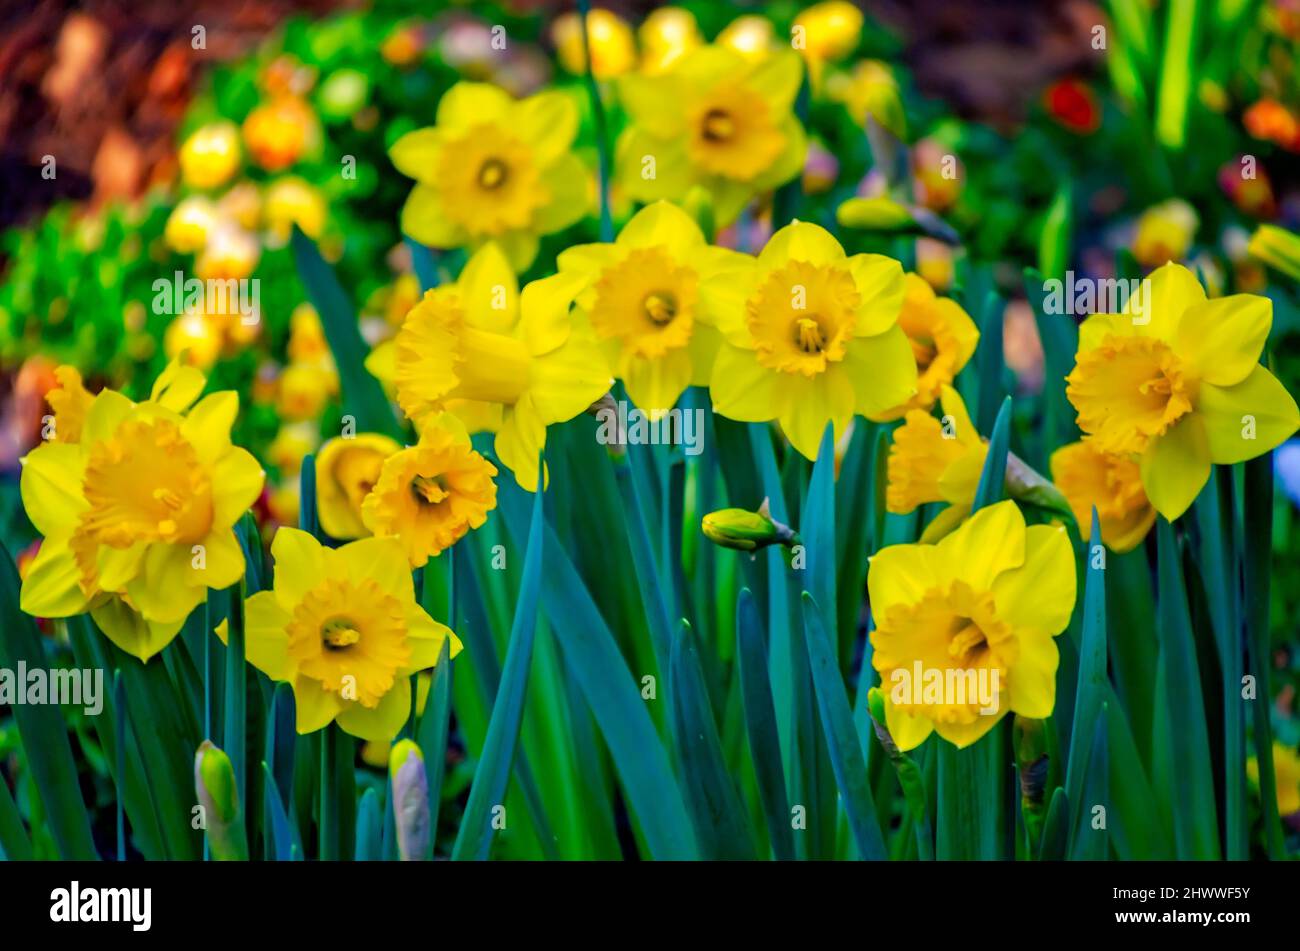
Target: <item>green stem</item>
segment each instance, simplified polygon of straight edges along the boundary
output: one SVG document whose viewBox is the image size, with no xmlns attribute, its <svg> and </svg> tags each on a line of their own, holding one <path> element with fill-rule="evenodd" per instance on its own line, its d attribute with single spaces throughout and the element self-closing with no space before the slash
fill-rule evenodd
<svg viewBox="0 0 1300 951">
<path fill-rule="evenodd" d="M 339 804 L 335 783 L 337 752 L 334 733 L 337 728 L 332 722 L 319 733 L 321 754 L 320 759 L 320 801 L 318 822 L 319 844 L 318 857 L 320 861 L 337 861 L 339 857 Z"/>
<path fill-rule="evenodd" d="M 610 203 L 610 159 L 607 138 L 607 122 L 597 83 L 593 72 L 590 39 L 588 31 L 588 16 L 590 12 L 590 0 L 577 0 L 581 21 L 585 63 L 585 83 L 591 104 L 596 131 L 599 167 L 600 225 L 600 237 L 602 242 L 611 242 L 614 236 Z"/>
</svg>

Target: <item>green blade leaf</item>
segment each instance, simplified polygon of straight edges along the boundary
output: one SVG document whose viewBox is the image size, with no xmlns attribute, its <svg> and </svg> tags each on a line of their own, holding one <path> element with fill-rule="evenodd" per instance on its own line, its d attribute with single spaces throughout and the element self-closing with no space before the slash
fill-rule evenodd
<svg viewBox="0 0 1300 951">
<path fill-rule="evenodd" d="M 992 429 L 988 449 L 972 509 L 973 512 L 1003 499 L 1005 486 L 1006 461 L 1009 450 L 1010 423 L 1012 402 L 1011 397 L 1007 395 L 1003 400 Z"/>
<path fill-rule="evenodd" d="M 1090 760 L 1094 769 L 1099 762 L 1089 756 L 1101 721 L 1103 704 L 1108 691 L 1105 568 L 1106 551 L 1101 543 L 1099 518 L 1094 507 L 1088 549 L 1078 681 L 1067 760 L 1066 791 L 1075 811 L 1070 827 L 1078 836 L 1081 826 L 1081 814 L 1084 807 L 1084 790 Z M 1071 852 L 1078 853 L 1079 843 L 1075 842 Z"/>
</svg>

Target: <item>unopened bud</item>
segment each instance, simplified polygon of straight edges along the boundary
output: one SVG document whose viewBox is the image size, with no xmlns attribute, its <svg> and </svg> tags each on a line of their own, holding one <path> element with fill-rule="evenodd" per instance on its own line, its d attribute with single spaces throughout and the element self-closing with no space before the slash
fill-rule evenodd
<svg viewBox="0 0 1300 951">
<path fill-rule="evenodd" d="M 403 739 L 393 746 L 389 760 L 389 770 L 392 787 L 397 847 L 402 861 L 421 861 L 428 855 L 431 839 L 427 776 L 423 756 L 418 746 L 410 739 Z"/>
<path fill-rule="evenodd" d="M 775 544 L 790 545 L 797 541 L 798 535 L 787 526 L 774 520 L 770 514 L 769 502 L 765 499 L 757 512 L 736 508 L 723 509 L 706 514 L 702 519 L 701 528 L 706 537 L 719 546 L 749 552 Z"/>
<path fill-rule="evenodd" d="M 204 740 L 196 752 L 194 769 L 196 794 L 204 813 L 206 829 L 212 856 L 217 861 L 246 861 L 248 857 L 247 840 L 233 767 L 227 754 L 208 740 Z"/>
</svg>

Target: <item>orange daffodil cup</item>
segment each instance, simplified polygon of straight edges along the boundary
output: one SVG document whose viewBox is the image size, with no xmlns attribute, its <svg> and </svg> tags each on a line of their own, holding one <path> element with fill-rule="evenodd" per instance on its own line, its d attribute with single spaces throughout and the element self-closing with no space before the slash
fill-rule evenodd
<svg viewBox="0 0 1300 951">
<path fill-rule="evenodd" d="M 1131 301 L 1124 314 L 1092 316 L 1081 325 L 1075 367 L 1068 377 L 1067 396 L 1077 411 L 1085 442 L 1100 452 L 1128 457 L 1137 463 L 1142 487 L 1155 510 L 1171 521 L 1185 513 L 1209 478 L 1212 465 L 1239 463 L 1270 451 L 1300 428 L 1300 412 L 1293 397 L 1259 361 L 1272 321 L 1272 301 L 1249 293 L 1208 300 L 1197 278 L 1185 267 L 1170 262 L 1149 275 L 1142 309 Z"/>
</svg>

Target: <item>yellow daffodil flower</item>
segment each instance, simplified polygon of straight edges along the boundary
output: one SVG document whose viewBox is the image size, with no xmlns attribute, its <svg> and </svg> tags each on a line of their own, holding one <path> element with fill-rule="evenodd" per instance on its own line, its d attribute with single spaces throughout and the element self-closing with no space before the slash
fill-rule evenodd
<svg viewBox="0 0 1300 951">
<path fill-rule="evenodd" d="M 238 394 L 223 390 L 195 402 L 207 381 L 197 370 L 174 363 L 156 380 L 150 400 L 137 404 L 112 389 L 100 392 L 86 408 L 78 442 L 51 442 L 35 449 L 24 458 L 21 491 L 25 509 L 44 540 L 21 590 L 22 610 L 42 617 L 65 617 L 89 611 L 107 636 L 126 651 L 145 661 L 167 645 L 210 588 L 227 588 L 244 575 L 244 555 L 232 526 L 261 493 L 264 475 L 253 456 L 230 443 L 230 430 L 238 410 Z"/>
<path fill-rule="evenodd" d="M 362 505 L 362 518 L 367 528 L 377 537 L 399 536 L 412 568 L 419 567 L 454 544 L 470 530 L 483 526 L 489 511 L 496 507 L 496 468 L 472 448 L 464 426 L 449 413 L 426 422 L 417 446 L 401 450 L 384 461 L 380 476 Z"/>
<path fill-rule="evenodd" d="M 261 247 L 256 237 L 240 228 L 232 222 L 222 221 L 213 229 L 205 246 L 197 255 L 194 267 L 195 275 L 202 280 L 244 280 L 252 274 L 260 259 Z"/>
<path fill-rule="evenodd" d="M 918 372 L 917 394 L 906 403 L 871 417 L 877 421 L 887 421 L 900 418 L 910 409 L 930 409 L 938 398 L 943 386 L 950 385 L 975 351 L 980 335 L 974 323 L 964 309 L 952 299 L 937 297 L 930 285 L 918 275 L 909 273 L 904 276 L 904 297 L 898 323 L 910 342 Z"/>
<path fill-rule="evenodd" d="M 612 381 L 603 353 L 589 325 L 570 316 L 571 304 L 581 288 L 581 279 L 564 273 L 532 282 L 518 294 L 516 280 L 499 248 L 487 244 L 470 259 L 457 282 L 427 291 L 420 303 L 410 311 L 396 337 L 373 350 L 365 364 L 376 377 L 394 386 L 401 409 L 420 427 L 434 414 L 455 408 L 457 399 L 499 405 L 502 414 L 495 438 L 495 454 L 514 474 L 519 484 L 529 492 L 537 489 L 539 451 L 545 443 L 545 427 L 574 418 L 606 394 Z"/>
<path fill-rule="evenodd" d="M 868 117 L 873 119 L 900 139 L 905 139 L 907 135 L 906 117 L 897 81 L 888 64 L 877 60 L 862 60 L 855 65 L 851 73 L 836 73 L 827 79 L 826 89 L 830 98 L 843 103 L 855 121 L 865 128 Z"/>
<path fill-rule="evenodd" d="M 1067 498 L 1081 532 L 1086 536 L 1089 530 L 1092 508 L 1096 506 L 1103 540 L 1113 551 L 1122 553 L 1134 549 L 1145 537 L 1156 519 L 1156 512 L 1143 489 L 1138 464 L 1129 457 L 1100 452 L 1089 441 L 1079 441 L 1062 447 L 1051 454 L 1050 465 L 1053 481 Z"/>
<path fill-rule="evenodd" d="M 739 17 L 729 23 L 718 35 L 715 42 L 719 46 L 732 50 L 748 61 L 757 62 L 766 58 L 777 46 L 774 29 L 770 20 L 763 16 L 754 14 L 747 14 Z"/>
<path fill-rule="evenodd" d="M 580 13 L 570 11 L 561 15 L 552 23 L 551 36 L 560 65 L 570 74 L 581 75 L 586 72 L 586 45 L 590 46 L 592 58 L 592 74 L 599 79 L 606 79 L 620 75 L 635 67 L 637 59 L 636 45 L 632 30 L 628 23 L 612 11 L 602 8 L 592 8 L 587 16 L 587 35 L 585 44 Z"/>
<path fill-rule="evenodd" d="M 703 44 L 696 19 L 690 11 L 680 7 L 662 7 L 651 12 L 639 28 L 638 36 L 642 50 L 641 69 L 648 74 L 662 72 L 687 53 Z"/>
<path fill-rule="evenodd" d="M 458 655 L 462 643 L 448 627 L 432 619 L 416 602 L 412 577 L 401 544 L 394 538 L 367 538 L 333 549 L 323 546 L 307 532 L 281 527 L 272 542 L 274 587 L 251 596 L 244 604 L 247 659 L 274 681 L 291 683 L 294 694 L 299 734 L 311 733 L 335 721 L 346 733 L 377 743 L 394 739 L 408 719 L 411 705 L 410 675 L 435 666 L 444 641 L 450 638 L 450 658 Z M 225 621 L 216 633 L 225 641 Z"/>
<path fill-rule="evenodd" d="M 944 535 L 967 517 L 974 501 L 987 452 L 987 445 L 971 421 L 963 400 L 953 388 L 945 384 L 940 387 L 940 402 L 943 415 L 942 422 L 926 410 L 912 409 L 905 414 L 903 425 L 894 430 L 887 460 L 886 506 L 889 512 L 905 514 L 926 503 L 947 502 L 949 506 L 937 515 L 922 537 L 924 543 Z"/>
<path fill-rule="evenodd" d="M 630 399 L 654 417 L 673 407 L 688 385 L 707 385 L 720 339 L 707 306 L 700 296 L 700 283 L 727 268 L 743 267 L 749 259 L 732 251 L 709 246 L 695 221 L 678 207 L 658 201 L 635 214 L 612 244 L 577 245 L 561 253 L 557 261 L 560 272 L 581 277 L 583 289 L 577 297 L 578 308 L 604 345 L 614 375 L 624 380 Z"/>
<path fill-rule="evenodd" d="M 1185 512 L 1209 478 L 1212 464 L 1234 464 L 1269 452 L 1300 428 L 1300 411 L 1290 393 L 1258 362 L 1272 322 L 1272 302 L 1266 297 L 1242 294 L 1210 300 L 1191 271 L 1177 264 L 1167 264 L 1148 277 L 1144 291 L 1132 297 L 1122 315 L 1094 315 L 1081 325 L 1076 365 L 1068 378 L 1067 396 L 1078 412 L 1077 423 L 1097 450 L 1137 458 L 1145 493 L 1160 514 L 1172 521 Z"/>
<path fill-rule="evenodd" d="M 800 60 L 791 49 L 781 50 L 760 61 L 751 63 L 726 46 L 701 46 L 677 60 L 667 71 L 656 75 L 629 74 L 618 81 L 622 102 L 632 120 L 618 141 L 616 161 L 618 182 L 632 198 L 646 202 L 663 199 L 681 202 L 692 188 L 699 185 L 711 196 L 715 221 L 720 228 L 733 222 L 747 203 L 801 173 L 807 148 L 805 132 L 792 111 L 801 78 Z"/>
<path fill-rule="evenodd" d="M 358 433 L 352 436 L 331 438 L 323 444 L 315 458 L 318 515 L 321 529 L 332 538 L 344 540 L 363 538 L 371 533 L 363 521 L 362 506 L 366 497 L 378 482 L 385 460 L 403 449 L 395 439 L 376 433 Z"/>
<path fill-rule="evenodd" d="M 1278 814 L 1285 817 L 1300 812 L 1300 757 L 1295 750 L 1275 740 L 1272 749 L 1272 755 L 1274 767 Z M 1251 785 L 1258 790 L 1259 778 L 1259 766 L 1257 758 L 1253 756 L 1247 760 L 1246 771 Z"/>
<path fill-rule="evenodd" d="M 292 175 L 275 181 L 266 191 L 263 212 L 267 229 L 278 242 L 288 241 L 294 223 L 310 238 L 318 238 L 325 224 L 327 213 L 327 205 L 321 191 L 300 178 Z"/>
<path fill-rule="evenodd" d="M 300 473 L 302 461 L 308 453 L 313 453 L 319 448 L 320 442 L 319 428 L 314 422 L 300 422 L 282 424 L 266 451 L 266 458 L 279 472 L 283 478 L 292 478 Z"/>
<path fill-rule="evenodd" d="M 590 177 L 584 164 L 570 151 L 578 126 L 578 112 L 569 94 L 550 90 L 516 102 L 506 91 L 488 84 L 463 82 L 452 87 L 439 102 L 435 126 L 411 131 L 396 141 L 388 153 L 396 169 L 417 182 L 402 210 L 402 232 L 434 248 L 478 247 L 490 240 L 499 243 L 517 272 L 526 269 L 536 256 L 540 235 L 563 230 L 584 217 L 590 205 Z"/>
<path fill-rule="evenodd" d="M 966 747 L 983 737 L 1008 711 L 1038 720 L 1052 715 L 1055 699 L 1055 676 L 1060 657 L 1054 639 L 1068 624 L 1076 598 L 1076 567 L 1068 536 L 1063 527 L 1026 524 L 1015 502 L 1007 500 L 981 510 L 936 545 L 910 544 L 887 546 L 870 559 L 868 578 L 869 602 L 876 626 L 871 634 L 873 667 L 880 673 L 888 728 L 901 751 L 917 747 L 934 731 L 957 747 Z"/>
<path fill-rule="evenodd" d="M 219 217 L 217 206 L 206 196 L 190 195 L 179 202 L 169 216 L 164 229 L 164 239 L 168 247 L 181 254 L 192 254 L 202 250 L 206 245 L 210 236 L 218 225 Z"/>
<path fill-rule="evenodd" d="M 239 167 L 241 156 L 238 130 L 232 122 L 222 121 L 203 126 L 190 135 L 179 149 L 178 158 L 182 180 L 189 187 L 200 189 L 216 188 L 226 183 Z"/>
<path fill-rule="evenodd" d="M 1191 205 L 1180 199 L 1170 199 L 1145 211 L 1139 219 L 1133 245 L 1133 255 L 1145 267 L 1155 267 L 1171 261 L 1178 262 L 1186 256 L 1190 248 L 1199 223 L 1199 217 Z"/>
<path fill-rule="evenodd" d="M 797 15 L 791 33 L 792 46 L 803 54 L 808 63 L 814 89 L 820 89 L 820 78 L 827 64 L 843 58 L 853 52 L 859 42 L 864 19 L 858 7 L 846 0 L 827 0 L 808 7 Z"/>
<path fill-rule="evenodd" d="M 318 146 L 321 136 L 319 121 L 311 106 L 295 95 L 281 95 L 255 108 L 245 119 L 242 130 L 245 143 L 252 157 L 262 168 L 272 172 L 285 170 Z"/>
<path fill-rule="evenodd" d="M 74 367 L 64 365 L 55 368 L 54 375 L 58 385 L 46 393 L 46 400 L 53 411 L 53 419 L 48 438 L 57 443 L 79 443 L 86 416 L 94 398 L 84 387 L 81 375 Z"/>
<path fill-rule="evenodd" d="M 337 372 L 332 365 L 316 362 L 291 364 L 280 373 L 276 397 L 276 409 L 281 418 L 291 422 L 313 419 L 319 416 L 329 399 L 338 393 L 339 385 Z"/>
<path fill-rule="evenodd" d="M 897 323 L 903 297 L 903 270 L 897 261 L 878 255 L 862 254 L 849 257 L 831 234 L 816 225 L 796 222 L 775 233 L 756 260 L 748 259 L 702 283 L 701 301 L 714 316 L 724 339 L 714 363 L 710 387 L 715 412 L 739 421 L 758 422 L 777 419 L 793 446 L 808 459 L 815 458 L 827 422 L 833 422 L 837 440 L 854 414 L 875 415 L 912 398 L 917 389 L 916 365 L 908 339 Z"/>
</svg>

